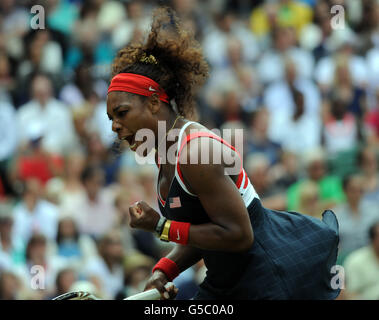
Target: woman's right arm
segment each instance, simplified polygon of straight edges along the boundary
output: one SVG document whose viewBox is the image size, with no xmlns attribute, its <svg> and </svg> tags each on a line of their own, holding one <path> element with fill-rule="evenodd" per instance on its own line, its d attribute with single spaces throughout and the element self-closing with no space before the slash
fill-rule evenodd
<svg viewBox="0 0 379 320">
<path fill-rule="evenodd" d="M 187 246 L 179 245 L 179 244 L 175 246 L 175 247 L 166 257 L 176 263 L 181 273 L 187 269 L 198 262 L 198 261 L 202 259 L 202 257 L 198 248 Z"/>
<path fill-rule="evenodd" d="M 188 246 L 176 245 L 175 248 L 165 257 L 175 262 L 179 269 L 180 273 L 184 271 L 190 267 L 198 262 L 202 257 L 199 249 L 192 247 Z M 165 299 L 171 298 L 172 299 L 175 297 L 177 293 L 173 287 L 166 289 L 164 286 L 169 280 L 163 271 L 157 269 L 150 278 L 147 283 L 145 289 L 146 290 L 154 288 L 157 288 Z"/>
</svg>

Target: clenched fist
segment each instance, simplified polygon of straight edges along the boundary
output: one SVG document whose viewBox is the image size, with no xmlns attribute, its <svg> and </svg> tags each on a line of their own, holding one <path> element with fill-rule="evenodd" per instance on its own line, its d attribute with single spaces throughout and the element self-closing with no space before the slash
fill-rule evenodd
<svg viewBox="0 0 379 320">
<path fill-rule="evenodd" d="M 135 228 L 141 229 L 150 232 L 154 232 L 157 224 L 160 218 L 159 212 L 157 212 L 147 204 L 143 201 L 140 201 L 129 207 L 130 219 L 130 227 Z"/>
</svg>

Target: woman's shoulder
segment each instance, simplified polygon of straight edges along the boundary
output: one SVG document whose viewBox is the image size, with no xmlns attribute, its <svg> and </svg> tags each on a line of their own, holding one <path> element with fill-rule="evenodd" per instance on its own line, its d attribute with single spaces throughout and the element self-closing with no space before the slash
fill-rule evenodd
<svg viewBox="0 0 379 320">
<path fill-rule="evenodd" d="M 222 131 L 216 128 L 212 129 L 207 128 L 206 126 L 198 122 L 190 121 L 186 127 L 181 138 L 181 148 L 186 144 L 185 141 L 189 142 L 191 140 L 198 138 L 212 138 L 216 144 L 218 141 L 220 144 L 224 144 L 231 147 L 230 141 L 229 141 L 232 135 L 232 132 L 226 132 L 226 137 L 224 138 L 225 129 Z"/>
<path fill-rule="evenodd" d="M 199 123 L 193 122 L 186 127 L 181 139 L 179 149 L 180 164 L 186 163 L 189 164 L 193 162 L 193 163 L 203 165 L 210 165 L 214 164 L 217 165 L 232 166 L 237 163 L 241 166 L 242 164 L 242 160 L 237 150 L 229 141 L 232 136 L 231 134 L 227 134 L 228 137 L 223 138 L 223 133 L 219 130 L 213 129 L 211 130 Z"/>
<path fill-rule="evenodd" d="M 186 123 L 182 126 L 186 126 L 184 131 L 183 134 L 184 135 L 188 136 L 189 135 L 192 133 L 203 132 L 211 132 L 209 129 L 202 124 L 196 121 L 186 119 Z"/>
</svg>

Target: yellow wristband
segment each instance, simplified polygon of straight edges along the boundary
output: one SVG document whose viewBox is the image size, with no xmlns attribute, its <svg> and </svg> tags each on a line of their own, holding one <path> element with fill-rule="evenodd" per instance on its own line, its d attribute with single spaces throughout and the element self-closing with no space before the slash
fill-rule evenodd
<svg viewBox="0 0 379 320">
<path fill-rule="evenodd" d="M 169 242 L 169 232 L 171 224 L 171 220 L 166 220 L 165 224 L 164 225 L 163 230 L 160 236 L 160 240 L 167 242 Z"/>
</svg>

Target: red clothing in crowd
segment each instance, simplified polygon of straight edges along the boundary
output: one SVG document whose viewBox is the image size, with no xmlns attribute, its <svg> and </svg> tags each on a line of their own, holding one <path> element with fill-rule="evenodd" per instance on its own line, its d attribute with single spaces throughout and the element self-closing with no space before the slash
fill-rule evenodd
<svg viewBox="0 0 379 320">
<path fill-rule="evenodd" d="M 366 117 L 365 118 L 365 123 L 374 131 L 376 136 L 379 137 L 379 112 L 378 108 L 367 113 Z"/>
<path fill-rule="evenodd" d="M 54 176 L 53 168 L 60 171 L 63 167 L 63 160 L 60 156 L 54 155 L 49 155 L 37 156 L 31 155 L 33 156 L 21 156 L 19 160 L 19 175 L 20 179 L 25 180 L 31 178 L 35 178 L 39 180 L 43 185 L 50 179 Z"/>
<path fill-rule="evenodd" d="M 5 192 L 2 181 L 1 182 L 1 177 L 0 179 L 0 199 L 4 198 L 5 196 Z"/>
</svg>

